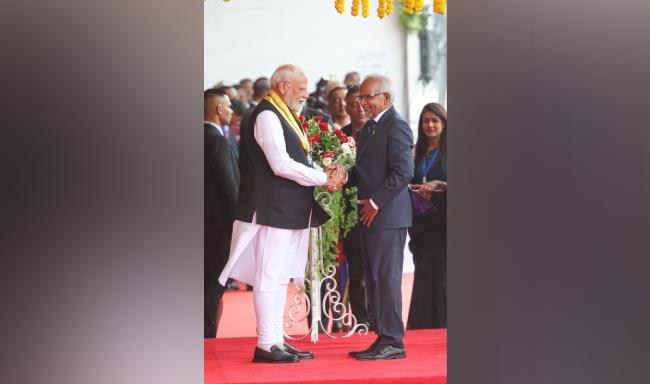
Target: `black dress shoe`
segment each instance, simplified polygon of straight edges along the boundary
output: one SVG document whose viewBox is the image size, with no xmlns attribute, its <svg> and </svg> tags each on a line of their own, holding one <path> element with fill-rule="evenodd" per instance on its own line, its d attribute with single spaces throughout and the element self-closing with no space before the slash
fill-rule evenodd
<svg viewBox="0 0 650 384">
<path fill-rule="evenodd" d="M 298 350 L 286 343 L 284 343 L 284 347 L 286 352 L 288 352 L 288 353 L 296 356 L 300 359 L 313 359 L 314 357 L 313 353 L 309 351 L 304 351 Z"/>
<path fill-rule="evenodd" d="M 379 344 L 382 338 L 378 337 L 367 349 L 359 351 L 351 351 L 347 354 L 352 357 L 355 357 L 361 354 L 365 354 L 370 352 L 374 350 Z"/>
<path fill-rule="evenodd" d="M 382 360 L 397 359 L 401 359 L 406 357 L 405 350 L 404 348 L 398 348 L 391 345 L 378 346 L 378 347 L 372 351 L 362 354 L 358 354 L 356 357 L 357 360 Z"/>
<path fill-rule="evenodd" d="M 252 362 L 278 363 L 294 363 L 299 361 L 298 357 L 292 354 L 288 353 L 274 345 L 271 348 L 271 352 L 266 351 L 257 347 L 256 347 L 253 358 Z"/>
</svg>

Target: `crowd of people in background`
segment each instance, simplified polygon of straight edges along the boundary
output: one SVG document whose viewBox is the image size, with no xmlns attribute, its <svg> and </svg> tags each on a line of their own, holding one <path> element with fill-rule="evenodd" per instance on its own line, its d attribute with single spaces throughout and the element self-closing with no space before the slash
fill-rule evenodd
<svg viewBox="0 0 650 384">
<path fill-rule="evenodd" d="M 415 171 L 409 187 L 410 194 L 416 194 L 432 203 L 434 208 L 428 212 L 414 217 L 412 226 L 408 231 L 410 239 L 408 246 L 413 255 L 415 269 L 413 287 L 406 329 L 431 328 L 446 328 L 446 246 L 447 152 L 446 148 L 447 112 L 441 104 L 429 103 L 423 107 L 416 130 L 417 138 L 412 155 Z M 245 77 L 239 83 L 230 85 L 219 84 L 204 92 L 204 117 L 206 130 L 220 133 L 228 144 L 232 155 L 228 155 L 226 161 L 237 163 L 239 154 L 239 139 L 250 124 L 251 115 L 257 105 L 271 90 L 269 79 L 264 76 L 253 80 Z M 227 231 L 233 228 L 223 224 L 215 225 L 218 210 L 234 209 L 232 198 L 238 187 L 230 185 L 231 191 L 216 195 L 207 188 L 222 188 L 207 184 L 210 177 L 228 177 L 231 184 L 240 182 L 238 170 L 228 168 L 227 175 L 209 175 L 206 170 L 205 325 L 205 338 L 215 337 L 221 312 L 220 304 L 224 289 L 239 289 L 239 284 L 229 279 L 225 288 L 219 285 L 216 279 L 228 258 L 229 241 Z M 361 107 L 359 101 L 361 77 L 356 71 L 345 75 L 343 82 L 324 78 L 319 79 L 314 90 L 310 93 L 302 112 L 307 119 L 318 116 L 358 142 L 362 130 L 369 118 Z M 369 307 L 361 253 L 361 243 L 358 225 L 342 239 L 342 248 L 348 264 L 348 299 L 351 310 L 359 322 L 373 329 L 372 308 Z M 215 160 L 215 146 L 224 144 L 206 131 L 206 168 Z M 341 324 L 334 321 L 332 331 L 342 330 Z"/>
</svg>

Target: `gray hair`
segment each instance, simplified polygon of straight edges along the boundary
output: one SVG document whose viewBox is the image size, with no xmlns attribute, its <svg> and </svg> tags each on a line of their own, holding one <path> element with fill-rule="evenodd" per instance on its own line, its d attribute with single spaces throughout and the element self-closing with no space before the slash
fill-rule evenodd
<svg viewBox="0 0 650 384">
<path fill-rule="evenodd" d="M 367 76 L 364 80 L 364 82 L 368 80 L 377 81 L 379 85 L 380 90 L 389 93 L 391 102 L 394 102 L 395 95 L 394 93 L 393 84 L 391 80 L 387 77 L 383 75 L 376 74 L 372 74 Z"/>
<path fill-rule="evenodd" d="M 304 73 L 300 68 L 294 65 L 289 64 L 285 64 L 277 68 L 270 78 L 270 86 L 272 89 L 276 89 L 277 85 L 282 82 L 287 80 L 292 79 L 297 76 Z"/>
</svg>

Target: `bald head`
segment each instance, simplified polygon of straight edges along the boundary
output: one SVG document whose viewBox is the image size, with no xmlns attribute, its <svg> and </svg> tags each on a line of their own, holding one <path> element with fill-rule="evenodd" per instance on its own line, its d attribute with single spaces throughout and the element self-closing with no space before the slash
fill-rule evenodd
<svg viewBox="0 0 650 384">
<path fill-rule="evenodd" d="M 383 91 L 387 92 L 390 96 L 391 103 L 394 99 L 394 93 L 393 84 L 391 80 L 387 77 L 382 75 L 368 75 L 363 82 L 370 81 L 374 83 L 378 85 L 376 86 Z"/>
<path fill-rule="evenodd" d="M 300 113 L 308 97 L 307 86 L 308 79 L 302 70 L 298 66 L 287 64 L 277 68 L 271 77 L 270 82 L 271 88 L 280 96 L 287 106 L 295 112 Z"/>
<path fill-rule="evenodd" d="M 277 90 L 277 87 L 283 82 L 290 81 L 300 76 L 305 76 L 303 71 L 298 67 L 294 65 L 289 64 L 285 64 L 277 68 L 272 75 L 270 79 L 270 85 L 272 89 Z"/>
<path fill-rule="evenodd" d="M 391 81 L 386 76 L 378 75 L 370 75 L 361 83 L 359 94 L 359 102 L 361 107 L 370 118 L 375 118 L 380 113 L 392 105 L 394 99 L 393 86 Z"/>
</svg>

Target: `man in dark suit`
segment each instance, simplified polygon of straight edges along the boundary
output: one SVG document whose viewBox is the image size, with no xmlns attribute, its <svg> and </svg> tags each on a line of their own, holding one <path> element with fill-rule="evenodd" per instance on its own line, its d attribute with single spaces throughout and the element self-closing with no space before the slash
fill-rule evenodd
<svg viewBox="0 0 650 384">
<path fill-rule="evenodd" d="M 405 358 L 405 351 L 403 342 L 404 328 L 402 317 L 401 287 L 404 247 L 408 228 L 412 223 L 411 199 L 407 187 L 414 174 L 413 151 L 413 136 L 408 123 L 397 113 L 392 105 L 394 98 L 392 83 L 386 76 L 373 75 L 366 78 L 361 85 L 358 97 L 361 106 L 370 118 L 362 130 L 356 156 L 356 164 L 349 172 L 347 186 L 356 185 L 358 189 L 361 246 L 369 305 L 374 322 L 377 338 L 368 349 L 348 353 L 359 360 L 377 360 Z"/>
<path fill-rule="evenodd" d="M 232 147 L 223 134 L 223 127 L 229 123 L 233 112 L 231 108 L 228 96 L 222 91 L 211 89 L 204 91 L 204 338 L 216 338 L 218 322 L 221 312 L 219 303 L 224 292 L 224 287 L 218 283 L 218 277 L 228 260 L 234 215 L 237 202 L 240 176 L 237 160 Z"/>
<path fill-rule="evenodd" d="M 265 77 L 257 78 L 253 84 L 253 91 L 252 98 L 250 103 L 250 107 L 244 112 L 241 123 L 239 128 L 239 132 L 240 138 L 245 136 L 245 129 L 250 125 L 249 121 L 252 114 L 254 110 L 257 105 L 266 95 L 270 90 L 270 86 L 269 79 Z"/>
</svg>

